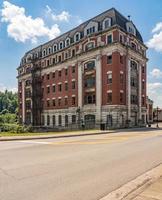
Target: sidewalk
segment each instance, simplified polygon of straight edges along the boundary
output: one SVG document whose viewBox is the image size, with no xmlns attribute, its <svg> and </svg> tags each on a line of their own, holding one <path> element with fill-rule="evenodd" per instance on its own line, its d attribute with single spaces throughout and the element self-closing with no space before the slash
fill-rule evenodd
<svg viewBox="0 0 162 200">
<path fill-rule="evenodd" d="M 144 191 L 139 194 L 134 198 L 131 200 L 162 200 L 162 176 L 161 178 L 151 185 L 145 188 Z"/>
</svg>

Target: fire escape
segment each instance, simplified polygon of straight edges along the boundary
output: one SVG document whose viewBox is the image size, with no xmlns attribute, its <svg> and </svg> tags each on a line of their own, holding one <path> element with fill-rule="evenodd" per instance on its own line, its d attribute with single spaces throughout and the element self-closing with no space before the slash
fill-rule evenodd
<svg viewBox="0 0 162 200">
<path fill-rule="evenodd" d="M 41 64 L 39 63 L 33 62 L 34 64 L 33 63 L 33 68 L 31 74 L 32 72 L 32 125 L 35 127 L 37 127 L 41 126 L 41 115 L 43 106 L 42 103 L 42 87 L 41 70 Z"/>
</svg>

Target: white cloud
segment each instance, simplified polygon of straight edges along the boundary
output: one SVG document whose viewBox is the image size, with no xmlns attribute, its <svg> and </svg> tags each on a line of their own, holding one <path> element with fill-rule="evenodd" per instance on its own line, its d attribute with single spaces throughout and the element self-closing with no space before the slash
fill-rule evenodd
<svg viewBox="0 0 162 200">
<path fill-rule="evenodd" d="M 155 27 L 153 28 L 152 33 L 155 33 L 161 30 L 162 30 L 162 22 L 158 22 L 160 23 L 157 23 Z"/>
<path fill-rule="evenodd" d="M 61 21 L 69 22 L 71 15 L 66 11 L 62 11 L 60 14 L 56 15 L 51 8 L 47 5 L 46 6 L 47 11 L 46 9 L 46 11 L 49 16 L 54 20 L 52 21 L 58 21 L 63 22 Z"/>
<path fill-rule="evenodd" d="M 148 83 L 147 86 L 148 94 L 149 98 L 151 98 L 154 102 L 154 107 L 158 106 L 162 108 L 162 83 L 158 82 L 154 82 L 156 83 Z"/>
<path fill-rule="evenodd" d="M 154 68 L 150 73 L 153 78 L 161 78 L 162 76 L 162 71 L 160 69 L 156 68 Z"/>
<path fill-rule="evenodd" d="M 1 84 L 0 85 L 0 92 L 4 92 L 6 90 L 14 92 L 13 93 L 17 92 L 17 88 L 15 87 L 11 88 L 13 87 L 6 87 L 5 85 Z"/>
<path fill-rule="evenodd" d="M 150 49 L 151 48 L 154 49 L 158 52 L 162 52 L 162 22 L 158 22 L 160 23 L 157 23 L 155 27 L 154 27 L 152 31 L 153 35 L 151 39 L 146 43 Z"/>
<path fill-rule="evenodd" d="M 38 17 L 36 18 L 32 18 L 31 16 L 27 16 L 25 13 L 25 9 L 23 7 L 19 7 L 7 1 L 4 1 L 3 3 L 3 7 L 1 11 L 1 17 L 2 17 L 1 21 L 6 23 L 8 24 L 7 29 L 7 30 L 9 37 L 14 38 L 16 41 L 25 43 L 28 40 L 33 42 L 37 42 L 37 39 L 40 37 L 47 37 L 50 39 L 52 39 L 58 36 L 61 32 L 58 25 L 56 24 L 55 24 L 50 28 L 46 26 L 43 19 Z"/>
<path fill-rule="evenodd" d="M 46 15 L 47 16 L 51 19 L 51 20 L 55 22 L 56 20 L 59 24 L 59 22 L 65 22 L 71 24 L 75 26 L 76 25 L 78 25 L 82 23 L 82 19 L 78 16 L 75 16 L 68 13 L 70 12 L 64 11 L 63 11 L 59 14 L 57 15 L 53 9 L 51 9 L 49 5 L 46 5 L 46 11 L 45 9 Z"/>
</svg>

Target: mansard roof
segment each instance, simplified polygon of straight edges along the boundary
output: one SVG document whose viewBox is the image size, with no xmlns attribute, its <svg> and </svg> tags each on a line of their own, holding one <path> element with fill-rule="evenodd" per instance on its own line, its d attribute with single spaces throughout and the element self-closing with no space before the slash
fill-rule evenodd
<svg viewBox="0 0 162 200">
<path fill-rule="evenodd" d="M 126 24 L 129 22 L 131 22 L 135 28 L 136 30 L 136 35 L 137 39 L 143 43 L 143 40 L 141 35 L 132 21 L 131 21 L 125 17 L 114 8 L 112 8 L 96 16 L 81 24 L 75 28 L 67 32 L 52 40 L 42 45 L 43 47 L 53 45 L 56 43 L 57 44 L 61 41 L 65 41 L 67 37 L 73 38 L 75 34 L 75 33 L 80 32 L 80 33 L 84 31 L 84 28 L 88 25 L 90 21 L 94 21 L 98 23 L 98 24 L 102 24 L 105 18 L 110 18 L 111 20 L 111 25 L 113 26 L 117 25 L 118 26 L 122 29 L 127 32 Z M 35 50 L 40 48 L 42 46 L 40 46 L 26 53 L 29 53 Z"/>
</svg>

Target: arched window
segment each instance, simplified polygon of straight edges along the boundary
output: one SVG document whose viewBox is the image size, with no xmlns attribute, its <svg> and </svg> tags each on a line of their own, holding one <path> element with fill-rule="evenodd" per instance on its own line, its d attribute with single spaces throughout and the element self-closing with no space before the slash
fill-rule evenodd
<svg viewBox="0 0 162 200">
<path fill-rule="evenodd" d="M 50 46 L 48 49 L 48 54 L 51 54 L 52 52 L 52 48 Z"/>
<path fill-rule="evenodd" d="M 93 49 L 95 47 L 95 43 L 93 42 L 89 42 L 89 43 L 85 45 L 85 51 L 87 51 Z"/>
<path fill-rule="evenodd" d="M 68 115 L 65 115 L 65 125 L 67 128 L 68 124 Z"/>
<path fill-rule="evenodd" d="M 53 52 L 56 52 L 57 50 L 57 44 L 54 44 L 53 48 Z"/>
<path fill-rule="evenodd" d="M 103 22 L 103 29 L 106 29 L 110 27 L 111 25 L 111 18 L 106 18 Z"/>
<path fill-rule="evenodd" d="M 86 63 L 84 68 L 86 71 L 93 70 L 95 67 L 95 61 L 93 60 L 94 61 L 90 61 Z"/>
<path fill-rule="evenodd" d="M 56 118 L 54 114 L 52 120 L 53 118 L 53 126 L 57 125 L 56 124 Z"/>
<path fill-rule="evenodd" d="M 58 125 L 61 126 L 62 126 L 62 116 L 60 114 L 58 117 Z"/>
<path fill-rule="evenodd" d="M 133 50 L 137 50 L 137 47 L 135 43 L 133 42 L 131 43 L 131 47 Z"/>
<path fill-rule="evenodd" d="M 46 49 L 44 49 L 43 52 L 43 57 L 47 56 L 46 55 Z"/>
<path fill-rule="evenodd" d="M 76 122 L 76 115 L 72 115 L 72 124 L 75 124 Z"/>
<path fill-rule="evenodd" d="M 42 115 L 42 118 L 41 123 L 43 127 L 45 124 L 45 120 L 44 115 Z"/>
<path fill-rule="evenodd" d="M 51 116 L 47 115 L 47 126 L 51 125 L 50 124 L 50 117 Z"/>
<path fill-rule="evenodd" d="M 70 38 L 67 38 L 65 44 L 66 42 L 66 46 L 67 48 L 70 44 Z"/>
<path fill-rule="evenodd" d="M 80 40 L 80 33 L 78 31 L 74 36 L 74 41 L 77 42 Z"/>
<path fill-rule="evenodd" d="M 60 50 L 63 49 L 63 42 L 62 40 L 59 44 L 59 48 Z"/>
</svg>

